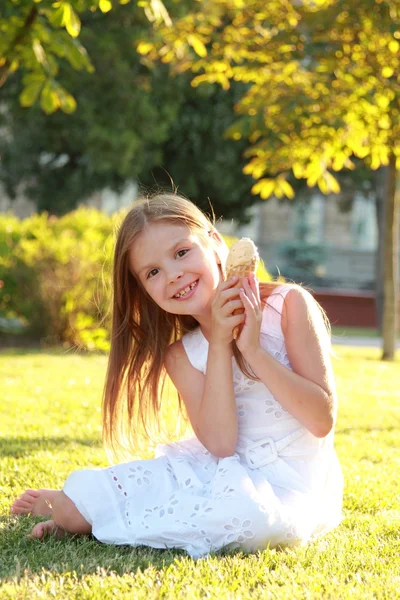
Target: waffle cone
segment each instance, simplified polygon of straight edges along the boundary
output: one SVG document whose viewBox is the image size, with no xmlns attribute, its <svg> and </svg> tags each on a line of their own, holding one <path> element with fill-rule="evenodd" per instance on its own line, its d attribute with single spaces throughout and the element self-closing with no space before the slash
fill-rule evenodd
<svg viewBox="0 0 400 600">
<path fill-rule="evenodd" d="M 247 263 L 242 265 L 234 266 L 228 270 L 226 278 L 228 279 L 236 275 L 239 278 L 237 283 L 234 287 L 238 288 L 242 287 L 242 278 L 246 277 L 253 273 L 255 275 L 257 268 L 258 261 L 255 257 Z M 243 326 L 242 324 L 235 327 L 233 331 L 233 338 L 236 340 L 238 337 Z M 244 313 L 244 308 L 238 308 L 233 311 L 233 315 L 235 315 Z"/>
<path fill-rule="evenodd" d="M 238 288 L 241 284 L 240 279 L 249 275 L 256 272 L 257 268 L 257 261 L 256 257 L 247 263 L 240 265 L 231 267 L 227 272 L 226 277 L 228 279 L 234 276 L 239 276 Z"/>
</svg>

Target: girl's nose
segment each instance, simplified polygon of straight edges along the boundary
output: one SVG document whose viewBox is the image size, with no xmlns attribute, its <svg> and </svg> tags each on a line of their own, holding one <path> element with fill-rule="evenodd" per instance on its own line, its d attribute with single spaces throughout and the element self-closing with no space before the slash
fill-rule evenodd
<svg viewBox="0 0 400 600">
<path fill-rule="evenodd" d="M 170 283 L 174 283 L 173 282 L 178 280 L 179 279 L 183 276 L 183 272 L 181 271 L 177 271 L 177 270 L 175 271 L 171 271 L 168 276 L 168 279 Z"/>
</svg>

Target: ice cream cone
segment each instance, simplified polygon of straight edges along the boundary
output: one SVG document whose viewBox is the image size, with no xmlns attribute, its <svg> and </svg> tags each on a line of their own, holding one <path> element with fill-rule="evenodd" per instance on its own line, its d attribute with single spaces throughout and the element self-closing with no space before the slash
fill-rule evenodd
<svg viewBox="0 0 400 600">
<path fill-rule="evenodd" d="M 238 281 L 235 287 L 240 288 L 242 285 L 242 280 L 243 278 L 256 273 L 259 260 L 259 257 L 257 249 L 253 242 L 248 238 L 240 238 L 231 248 L 226 261 L 226 278 L 228 279 L 234 276 L 238 276 Z M 233 338 L 236 340 L 239 335 L 243 325 L 239 325 L 233 329 Z M 239 308 L 234 310 L 233 314 L 236 315 L 244 312 L 244 308 Z"/>
</svg>

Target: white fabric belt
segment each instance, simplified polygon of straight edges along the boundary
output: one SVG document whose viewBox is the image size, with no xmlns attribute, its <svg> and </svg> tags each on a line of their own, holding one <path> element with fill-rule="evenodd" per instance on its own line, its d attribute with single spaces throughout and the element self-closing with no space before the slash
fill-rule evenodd
<svg viewBox="0 0 400 600">
<path fill-rule="evenodd" d="M 256 442 L 242 443 L 239 440 L 236 450 L 240 457 L 244 459 L 250 469 L 256 469 L 271 463 L 275 461 L 284 449 L 288 448 L 284 453 L 285 456 L 295 456 L 307 454 L 302 450 L 294 449 L 292 453 L 288 447 L 300 438 L 306 433 L 304 429 L 299 429 L 277 441 L 269 437 L 265 437 Z"/>
</svg>

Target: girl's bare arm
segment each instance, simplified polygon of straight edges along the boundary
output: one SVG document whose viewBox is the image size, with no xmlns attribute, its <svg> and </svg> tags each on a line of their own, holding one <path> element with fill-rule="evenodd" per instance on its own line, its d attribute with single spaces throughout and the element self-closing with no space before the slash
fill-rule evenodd
<svg viewBox="0 0 400 600">
<path fill-rule="evenodd" d="M 183 400 L 194 432 L 203 445 L 214 455 L 221 458 L 233 454 L 237 440 L 237 420 L 236 407 L 233 389 L 232 364 L 231 353 L 226 351 L 215 344 L 210 343 L 209 347 L 206 376 L 193 367 L 189 361 L 181 341 L 179 341 L 169 347 L 165 362 L 168 374 Z"/>
<path fill-rule="evenodd" d="M 234 328 L 244 320 L 244 315 L 233 315 L 233 311 L 243 305 L 238 296 L 238 290 L 233 287 L 236 282 L 237 278 L 220 283 L 213 300 L 211 332 L 209 343 L 206 376 L 202 374 L 191 365 L 186 355 L 181 341 L 170 346 L 166 359 L 166 367 L 170 377 L 184 401 L 195 434 L 209 451 L 217 457 L 231 456 L 235 451 L 238 433 L 237 412 L 233 384 L 232 361 L 232 333 Z"/>
<path fill-rule="evenodd" d="M 336 417 L 336 391 L 330 355 L 330 340 L 318 307 L 310 294 L 300 288 L 295 288 L 286 295 L 282 317 L 282 325 L 288 357 L 293 370 L 292 372 L 259 346 L 250 348 L 244 355 L 254 372 L 267 387 L 284 408 L 317 437 L 324 437 L 332 430 Z"/>
</svg>

